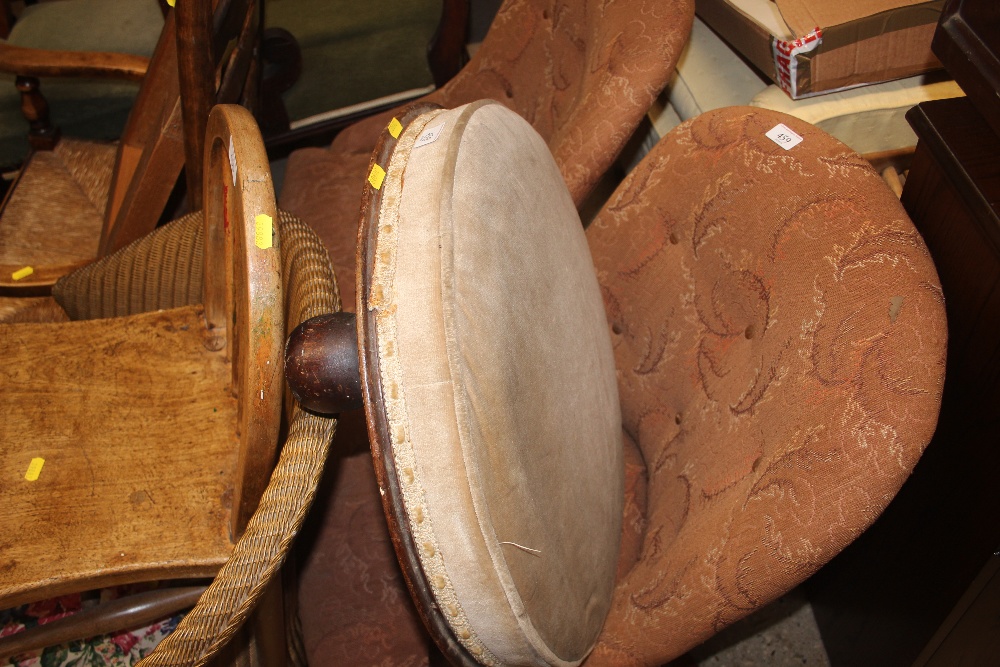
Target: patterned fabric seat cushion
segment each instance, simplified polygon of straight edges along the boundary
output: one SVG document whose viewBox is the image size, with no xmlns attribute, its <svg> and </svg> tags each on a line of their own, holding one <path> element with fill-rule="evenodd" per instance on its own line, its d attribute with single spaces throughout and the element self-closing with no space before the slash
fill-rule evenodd
<svg viewBox="0 0 1000 667">
<path fill-rule="evenodd" d="M 620 186 L 587 231 L 614 345 L 622 412 L 625 477 L 622 541 L 612 610 L 587 665 L 663 664 L 803 581 L 874 521 L 906 479 L 934 431 L 942 389 L 947 335 L 941 288 L 926 247 L 899 203 L 864 159 L 821 131 L 787 115 L 747 107 L 708 112 L 678 128 L 658 144 Z M 306 560 L 306 570 L 359 562 L 364 555 L 390 549 L 387 535 L 359 519 L 365 485 L 357 484 L 347 515 L 331 505 L 316 521 L 321 532 Z M 379 660 L 419 665 L 427 655 L 413 626 L 394 617 L 395 634 L 376 622 L 356 635 L 371 639 Z M 328 597 L 302 589 L 302 615 L 314 664 L 330 664 L 316 648 L 344 636 L 315 603 Z M 399 577 L 367 560 L 371 592 L 328 601 L 327 612 L 345 603 L 373 610 L 401 595 Z M 764 136 L 780 121 L 804 138 L 787 152 Z M 379 504 L 374 483 L 367 503 Z M 407 636 L 406 652 L 393 653 Z"/>
<path fill-rule="evenodd" d="M 174 630 L 183 615 L 178 614 L 141 628 L 131 628 L 110 634 L 97 636 L 35 650 L 12 656 L 0 662 L 4 667 L 107 667 L 134 664 L 153 650 L 162 639 Z M 0 637 L 11 635 L 23 630 L 46 624 L 115 599 L 157 587 L 155 582 L 147 584 L 134 584 L 72 594 L 0 611 Z"/>
</svg>

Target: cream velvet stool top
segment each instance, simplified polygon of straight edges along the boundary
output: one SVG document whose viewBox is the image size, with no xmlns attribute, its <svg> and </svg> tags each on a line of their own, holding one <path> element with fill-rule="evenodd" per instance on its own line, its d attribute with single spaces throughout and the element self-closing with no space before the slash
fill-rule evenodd
<svg viewBox="0 0 1000 667">
<path fill-rule="evenodd" d="M 443 652 L 454 661 L 471 664 L 576 665 L 592 649 L 609 609 L 620 538 L 624 494 L 620 416 L 613 356 L 601 297 L 582 225 L 558 169 L 543 139 L 517 113 L 485 100 L 451 110 L 416 108 L 393 124 L 372 158 L 362 214 L 356 329 L 352 313 L 306 321 L 289 340 L 285 359 L 291 386 L 305 406 L 321 411 L 340 411 L 358 399 L 360 383 L 383 504 L 399 558 L 420 613 Z"/>
</svg>

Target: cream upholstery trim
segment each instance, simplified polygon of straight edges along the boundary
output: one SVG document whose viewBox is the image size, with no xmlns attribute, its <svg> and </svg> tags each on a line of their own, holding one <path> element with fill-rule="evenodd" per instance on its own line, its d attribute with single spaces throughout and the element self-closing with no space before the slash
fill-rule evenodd
<svg viewBox="0 0 1000 667">
<path fill-rule="evenodd" d="M 600 294 L 579 219 L 547 147 L 525 121 L 497 103 L 486 102 L 422 116 L 403 132 L 386 172 L 368 307 L 377 311 L 380 373 L 396 469 L 425 578 L 458 640 L 484 664 L 577 665 L 593 646 L 609 607 L 621 525 L 623 485 L 620 421 L 613 358 Z M 435 142 L 415 147 L 417 135 L 441 127 Z"/>
<path fill-rule="evenodd" d="M 405 162 L 419 136 L 431 121 L 444 111 L 433 111 L 413 121 L 399 140 L 383 184 L 383 202 L 380 212 L 369 307 L 378 311 L 376 327 L 379 344 L 379 370 L 385 398 L 385 409 L 391 435 L 395 463 L 400 475 L 399 484 L 409 514 L 410 526 L 425 574 L 440 608 L 447 618 L 458 640 L 482 663 L 489 666 L 502 664 L 483 644 L 473 631 L 448 577 L 441 553 L 435 546 L 438 542 L 427 506 L 422 483 L 424 474 L 415 459 L 412 440 L 413 430 L 408 417 L 406 395 L 403 389 L 403 377 L 397 346 L 396 316 L 400 305 L 393 299 L 399 232 L 399 209 L 402 190 Z"/>
<path fill-rule="evenodd" d="M 793 101 L 777 86 L 769 86 L 751 99 L 748 105 L 787 113 L 815 125 L 862 154 L 878 152 L 915 146 L 917 137 L 905 119 L 906 112 L 920 102 L 964 96 L 962 89 L 953 81 L 926 75 L 921 75 L 904 79 L 851 89 Z"/>
<path fill-rule="evenodd" d="M 676 72 L 662 95 L 676 111 L 681 120 L 685 121 L 707 111 L 724 107 L 745 104 L 756 95 L 767 88 L 770 83 L 742 60 L 736 52 L 697 16 L 693 23 L 690 38 L 681 54 Z"/>
</svg>

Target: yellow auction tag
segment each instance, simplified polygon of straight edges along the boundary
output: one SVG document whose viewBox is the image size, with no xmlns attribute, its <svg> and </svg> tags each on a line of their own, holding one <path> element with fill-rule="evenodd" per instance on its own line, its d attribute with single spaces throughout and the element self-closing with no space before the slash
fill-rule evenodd
<svg viewBox="0 0 1000 667">
<path fill-rule="evenodd" d="M 272 218 L 266 214 L 258 214 L 255 218 L 255 243 L 258 248 L 265 249 L 272 247 L 272 238 L 273 234 L 272 227 Z"/>
<path fill-rule="evenodd" d="M 36 481 L 39 477 L 41 471 L 45 461 L 43 458 L 36 458 L 38 457 L 32 459 L 26 472 L 24 478 L 28 481 Z"/>
<path fill-rule="evenodd" d="M 167 4 L 171 7 L 174 7 L 175 5 L 176 0 L 166 0 Z"/>
<path fill-rule="evenodd" d="M 26 266 L 14 272 L 11 275 L 13 280 L 17 281 L 27 277 L 33 274 L 33 268 L 30 266 Z"/>
<path fill-rule="evenodd" d="M 403 127 L 399 121 L 394 117 L 390 122 L 388 126 L 388 130 L 390 134 L 393 138 L 398 139 Z"/>
<path fill-rule="evenodd" d="M 379 190 L 384 180 L 386 173 L 383 168 L 376 164 L 372 168 L 367 181 L 377 190 Z"/>
</svg>

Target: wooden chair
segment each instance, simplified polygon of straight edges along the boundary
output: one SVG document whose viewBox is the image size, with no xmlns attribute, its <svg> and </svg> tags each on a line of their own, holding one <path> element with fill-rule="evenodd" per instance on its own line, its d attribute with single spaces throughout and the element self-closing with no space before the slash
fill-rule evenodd
<svg viewBox="0 0 1000 667">
<path fill-rule="evenodd" d="M 528 119 L 549 144 L 577 205 L 582 203 L 611 165 L 672 73 L 692 25 L 695 4 L 689 0 L 633 0 L 612 5 L 596 0 L 506 2 L 501 6 L 484 41 L 469 63 L 444 86 L 421 99 L 449 109 L 481 99 L 495 99 Z M 403 111 L 399 109 L 358 122 L 341 132 L 328 148 L 307 148 L 291 153 L 280 198 L 282 207 L 307 222 L 322 238 L 343 284 L 346 307 L 353 305 L 353 275 L 358 226 L 357 211 L 369 155 L 390 117 Z"/>
<path fill-rule="evenodd" d="M 369 163 L 358 255 L 357 312 L 304 322 L 286 347 L 286 373 L 295 395 L 320 412 L 364 405 L 376 480 L 366 501 L 382 506 L 405 582 L 428 634 L 451 664 L 658 665 L 667 662 L 802 582 L 870 525 L 906 480 L 934 431 L 941 399 L 947 333 L 942 292 L 929 253 L 897 199 L 863 158 L 821 131 L 785 114 L 754 108 L 721 108 L 684 124 L 663 139 L 624 181 L 585 233 L 556 163 L 529 124 L 498 104 L 478 102 L 451 110 L 414 110 L 387 127 Z M 323 588 L 300 611 L 312 665 L 336 664 L 349 649 L 332 645 L 345 629 L 331 611 L 348 602 Z M 410 631 L 362 609 L 350 612 L 369 621 L 350 630 L 367 638 L 371 661 L 399 664 L 421 660 L 390 635 Z M 327 568 L 335 577 L 364 555 L 353 550 L 354 536 L 375 532 L 355 505 L 350 506 L 352 534 Z M 768 137 L 775 128 L 802 141 L 790 147 Z"/>
<path fill-rule="evenodd" d="M 30 122 L 33 151 L 0 207 L 0 293 L 13 297 L 44 294 L 61 275 L 122 247 L 152 230 L 160 219 L 187 156 L 188 197 L 191 211 L 200 207 L 200 144 L 211 103 L 252 99 L 255 94 L 253 55 L 259 24 L 259 5 L 251 0 L 218 3 L 214 18 L 208 3 L 184 3 L 168 16 L 152 59 L 109 53 L 52 52 L 0 44 L 0 71 L 16 75 L 23 99 L 22 107 Z M 59 138 L 59 131 L 48 123 L 47 105 L 39 90 L 38 77 L 73 77 L 142 80 L 142 85 L 120 142 L 114 144 Z"/>
<path fill-rule="evenodd" d="M 323 248 L 303 224 L 276 209 L 267 159 L 259 131 L 248 111 L 236 106 L 219 106 L 209 118 L 204 167 L 206 207 L 61 280 L 53 292 L 76 322 L 0 325 L 0 343 L 7 360 L 0 371 L 5 418 L 0 426 L 0 461 L 8 474 L 0 489 L 0 534 L 4 535 L 0 576 L 0 609 L 71 592 L 128 582 L 215 576 L 207 591 L 171 588 L 151 613 L 143 608 L 150 600 L 123 602 L 132 609 L 105 609 L 106 618 L 83 625 L 88 634 L 149 622 L 200 600 L 174 632 L 145 664 L 187 664 L 217 652 L 236 631 L 271 585 L 315 491 L 335 422 L 288 408 L 288 435 L 277 458 L 284 391 L 281 373 L 281 352 L 287 324 L 340 308 L 335 283 Z M 15 635 L 0 642 L 0 655 L 51 642 L 53 629 L 43 625 L 41 638 Z M 81 631 L 71 616 L 61 625 L 62 639 Z"/>
<path fill-rule="evenodd" d="M 282 0 L 268 5 L 262 53 L 267 66 L 262 92 L 261 126 L 271 155 L 288 153 L 295 148 L 329 142 L 338 131 L 365 117 L 380 113 L 420 96 L 452 79 L 467 61 L 466 47 L 469 17 L 469 0 L 397 0 L 366 7 L 343 1 Z"/>
<path fill-rule="evenodd" d="M 55 2 L 29 3 L 18 14 L 9 34 L 1 37 L 9 45 L 50 51 L 109 52 L 150 57 L 162 32 L 167 6 L 155 0 L 59 0 Z M 52 123 L 68 136 L 83 139 L 111 141 L 120 137 L 140 86 L 138 81 L 132 82 L 113 79 L 92 80 L 58 78 L 39 80 L 49 105 Z M 30 152 L 28 124 L 21 111 L 21 94 L 15 86 L 15 76 L 0 73 L 0 167 L 8 178 L 19 168 Z M 0 35 L 3 31 L 4 9 L 10 18 L 11 0 L 0 0 Z M 10 181 L 6 179 L 0 187 L 5 192 Z"/>
</svg>

